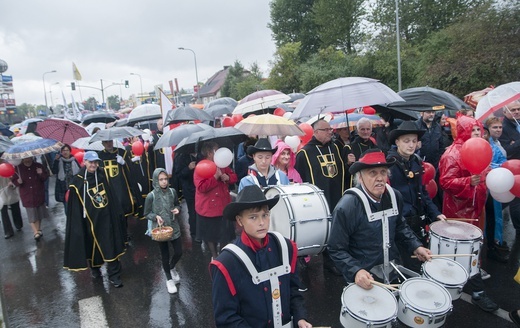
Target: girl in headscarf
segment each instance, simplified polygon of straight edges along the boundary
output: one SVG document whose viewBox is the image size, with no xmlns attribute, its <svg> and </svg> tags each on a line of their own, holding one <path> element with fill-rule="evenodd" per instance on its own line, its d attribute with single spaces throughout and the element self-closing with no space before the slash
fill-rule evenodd
<svg viewBox="0 0 520 328">
<path fill-rule="evenodd" d="M 297 183 L 301 183 L 303 182 L 298 171 L 294 168 L 295 160 L 295 154 L 292 150 L 291 147 L 281 140 L 278 140 L 275 146 L 276 151 L 272 157 L 272 161 L 271 162 L 274 167 L 280 170 L 288 176 L 290 182 Z"/>
</svg>

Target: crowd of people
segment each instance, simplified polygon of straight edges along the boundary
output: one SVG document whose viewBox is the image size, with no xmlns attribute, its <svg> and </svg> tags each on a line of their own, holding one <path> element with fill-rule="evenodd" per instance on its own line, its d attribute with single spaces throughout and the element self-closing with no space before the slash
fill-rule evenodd
<svg viewBox="0 0 520 328">
<path fill-rule="evenodd" d="M 281 139 L 250 137 L 236 149 L 235 165 L 216 169 L 212 177 L 203 175 L 195 169 L 201 160 L 214 161 L 219 145 L 213 141 L 204 142 L 197 153 L 175 154 L 171 175 L 165 167 L 164 152 L 150 147 L 142 154 L 134 154 L 130 144 L 126 149 L 114 148 L 114 140 L 103 140 L 103 151 L 85 153 L 82 164 L 76 161 L 69 145 L 64 145 L 51 166 L 56 178 L 55 200 L 64 204 L 67 217 L 64 268 L 77 271 L 89 269 L 94 280 L 101 276 L 100 267 L 106 263 L 109 280 L 115 288 L 123 286 L 120 260 L 132 236 L 127 223 L 128 218 L 149 220 L 148 234 L 159 225 L 173 227 L 173 233 L 169 240 L 158 242 L 168 293 L 175 294 L 181 279 L 175 268 L 182 255 L 181 231 L 178 217 L 181 198 L 186 204 L 191 242 L 204 242 L 211 254 L 210 267 L 213 290 L 214 313 L 217 326 L 238 325 L 288 327 L 292 322 L 299 327 L 312 327 L 306 317 L 302 294 L 307 288 L 301 281 L 299 272 L 309 262 L 298 257 L 296 244 L 278 233 L 269 231 L 269 212 L 280 198 L 266 199 L 262 191 L 269 186 L 308 182 L 322 190 L 333 219 L 328 244 L 322 253 L 324 270 L 369 290 L 375 281 L 389 283 L 399 278 L 391 264 L 398 263 L 418 273 L 422 262 L 432 258 L 428 247 L 428 225 L 449 218 L 478 219 L 479 228 L 485 228 L 486 256 L 493 260 L 510 264 L 513 273 L 520 265 L 520 201 L 517 197 L 507 205 L 494 201 L 486 188 L 485 177 L 491 168 L 498 167 L 508 159 L 520 159 L 520 102 L 515 102 L 503 108 L 504 120 L 492 117 L 483 124 L 471 117 L 472 112 L 459 113 L 450 129 L 449 120 L 441 125 L 442 115 L 426 110 L 417 121 L 405 121 L 398 125 L 391 119 L 383 129 L 374 129 L 370 120 L 361 118 L 352 132 L 349 128 L 332 128 L 327 120 L 319 119 L 313 125 L 312 139 L 297 149 L 293 149 Z M 19 199 L 25 209 L 36 242 L 43 237 L 41 223 L 47 216 L 44 182 L 49 178 L 49 169 L 28 157 L 18 165 L 12 179 L 0 178 L 1 189 L 14 195 L 2 207 L 2 221 L 6 239 L 14 235 L 8 212 L 10 208 L 16 230 L 22 229 Z M 493 160 L 489 168 L 479 174 L 471 174 L 460 159 L 461 146 L 470 138 L 487 138 L 493 151 Z M 486 294 L 483 281 L 490 276 L 482 269 L 470 278 L 466 286 L 474 304 L 489 313 L 500 307 Z M 495 222 L 502 221 L 502 208 L 508 208 L 516 237 L 514 245 L 507 245 L 498 235 Z M 439 186 L 437 195 L 431 198 L 423 183 L 424 163 L 431 163 L 436 170 L 434 179 Z M 163 131 L 160 119 L 151 144 L 158 141 Z M 238 197 L 233 201 L 230 191 L 236 191 Z"/>
</svg>

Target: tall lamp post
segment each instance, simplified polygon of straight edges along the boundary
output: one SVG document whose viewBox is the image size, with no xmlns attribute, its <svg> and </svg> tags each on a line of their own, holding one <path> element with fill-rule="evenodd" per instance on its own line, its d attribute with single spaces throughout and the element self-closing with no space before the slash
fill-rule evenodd
<svg viewBox="0 0 520 328">
<path fill-rule="evenodd" d="M 200 101 L 200 94 L 198 88 L 198 72 L 197 63 L 196 54 L 192 49 L 181 47 L 177 48 L 180 50 L 192 51 L 191 52 L 193 53 L 195 66 L 196 79 L 197 91 L 197 96 L 198 104 Z"/>
<path fill-rule="evenodd" d="M 46 113 L 47 115 L 48 108 L 47 95 L 45 81 L 45 75 L 48 74 L 52 73 L 56 73 L 56 70 L 51 70 L 53 71 L 50 71 L 43 73 L 42 78 L 44 90 L 45 103 Z"/>
<path fill-rule="evenodd" d="M 397 53 L 398 83 L 398 91 L 401 91 L 402 87 L 401 74 L 401 68 L 400 47 L 400 41 L 399 20 L 399 5 L 398 0 L 395 1 L 396 9 L 396 35 Z"/>
<path fill-rule="evenodd" d="M 142 79 L 140 74 L 134 73 L 130 73 L 130 75 L 135 75 L 139 77 L 140 82 L 141 98 L 143 93 L 142 83 Z M 141 99 L 140 96 L 139 98 Z"/>
</svg>

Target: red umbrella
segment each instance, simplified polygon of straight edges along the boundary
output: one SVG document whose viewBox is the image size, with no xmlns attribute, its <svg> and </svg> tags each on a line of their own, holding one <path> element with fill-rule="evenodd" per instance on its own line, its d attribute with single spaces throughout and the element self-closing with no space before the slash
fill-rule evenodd
<svg viewBox="0 0 520 328">
<path fill-rule="evenodd" d="M 90 136 L 86 129 L 79 125 L 71 121 L 63 119 L 58 119 L 49 119 L 37 123 L 36 132 L 44 138 L 53 139 L 70 145 L 71 144 L 78 139 L 84 137 L 88 137 Z"/>
</svg>

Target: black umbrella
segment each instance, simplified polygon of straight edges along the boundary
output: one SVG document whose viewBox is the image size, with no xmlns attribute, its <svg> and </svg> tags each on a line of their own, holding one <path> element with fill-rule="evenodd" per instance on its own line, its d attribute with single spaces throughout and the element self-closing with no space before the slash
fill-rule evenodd
<svg viewBox="0 0 520 328">
<path fill-rule="evenodd" d="M 87 125 L 91 123 L 97 122 L 102 123 L 108 123 L 116 121 L 119 118 L 113 114 L 108 113 L 104 112 L 96 112 L 94 113 L 85 115 L 82 120 L 82 124 Z"/>
<path fill-rule="evenodd" d="M 228 97 L 221 97 L 223 98 L 218 98 L 209 102 L 209 103 L 204 106 L 204 110 L 206 110 L 218 105 L 227 105 L 235 107 L 239 104 L 238 103 L 235 99 Z"/>
<path fill-rule="evenodd" d="M 303 99 L 305 96 L 305 94 L 301 93 L 289 93 L 291 94 L 287 94 L 290 98 L 291 99 L 286 102 L 291 102 L 291 103 L 299 99 Z"/>
<path fill-rule="evenodd" d="M 177 153 L 191 153 L 198 152 L 201 143 L 205 141 L 214 141 L 221 147 L 226 147 L 232 149 L 238 144 L 248 138 L 246 134 L 235 128 L 231 127 L 225 127 L 223 128 L 216 128 L 208 129 L 198 132 L 192 134 L 188 137 L 184 138 L 177 146 L 174 151 Z"/>
<path fill-rule="evenodd" d="M 128 120 L 128 116 L 127 118 L 122 118 L 116 121 L 113 126 L 116 127 L 121 127 L 128 126 L 129 118 Z"/>
<path fill-rule="evenodd" d="M 214 117 L 212 117 L 204 111 L 190 106 L 181 106 L 174 109 L 168 111 L 164 124 L 164 125 L 168 125 L 174 123 L 178 123 L 197 120 L 204 121 L 214 121 Z"/>
<path fill-rule="evenodd" d="M 387 121 L 386 115 L 388 115 L 395 119 L 399 119 L 407 121 L 410 120 L 417 120 L 420 116 L 418 112 L 416 111 L 409 110 L 398 108 L 389 108 L 385 106 L 381 105 L 374 105 L 370 107 L 372 107 Z"/>
<path fill-rule="evenodd" d="M 227 104 L 219 104 L 221 105 L 216 105 L 211 107 L 211 108 L 206 109 L 205 107 L 204 111 L 210 115 L 211 117 L 216 118 L 221 117 L 227 115 L 231 116 L 233 111 L 236 106 L 234 106 Z"/>
<path fill-rule="evenodd" d="M 131 127 L 114 127 L 104 130 L 100 130 L 93 135 L 89 142 L 92 143 L 96 141 L 106 141 L 137 136 L 144 134 L 144 132 L 138 129 Z"/>
<path fill-rule="evenodd" d="M 169 147 L 178 145 L 183 139 L 195 133 L 208 129 L 212 129 L 212 127 L 206 124 L 202 123 L 196 124 L 184 124 L 177 127 L 164 133 L 157 142 L 154 148 L 155 150 L 160 149 L 165 147 Z"/>
<path fill-rule="evenodd" d="M 419 87 L 403 90 L 397 93 L 406 101 L 402 102 L 393 102 L 387 105 L 388 108 L 393 109 L 404 109 L 416 111 L 421 111 L 444 110 L 444 109 L 457 111 L 461 109 L 471 109 L 471 107 L 463 102 L 463 101 L 452 94 L 441 90 L 426 86 L 427 87 Z"/>
</svg>

